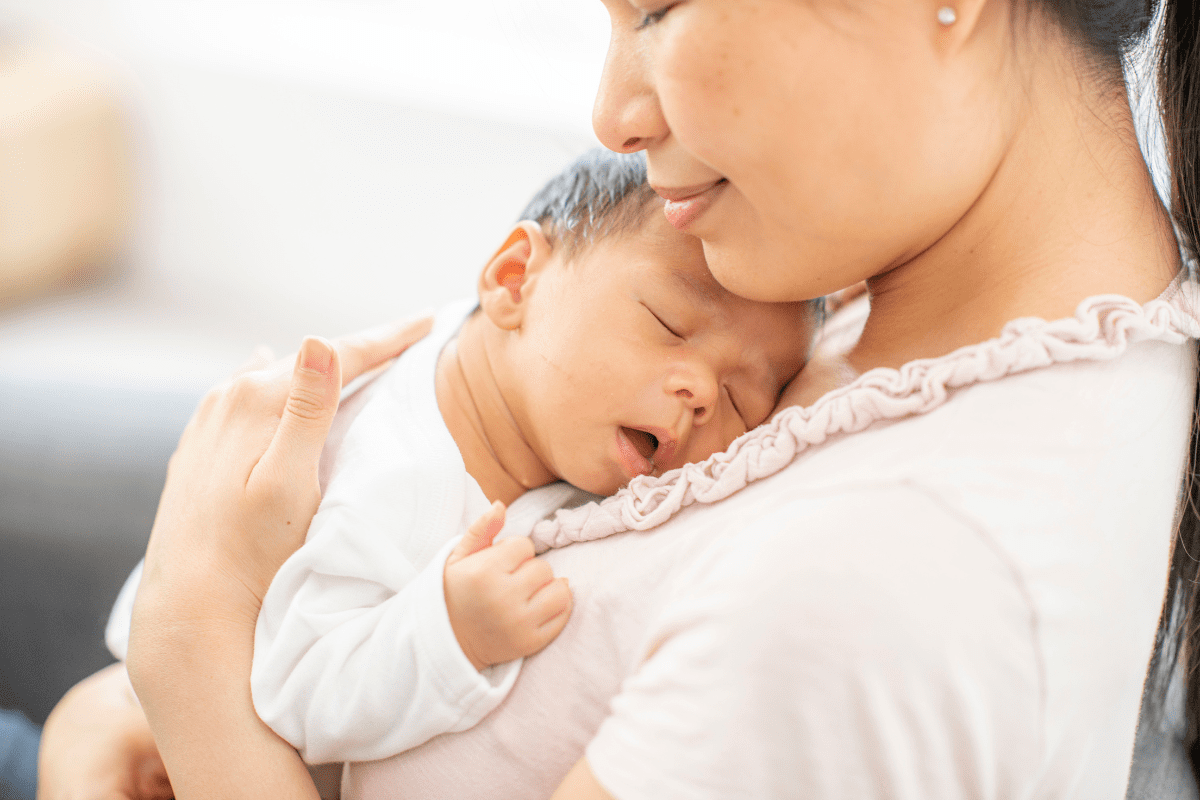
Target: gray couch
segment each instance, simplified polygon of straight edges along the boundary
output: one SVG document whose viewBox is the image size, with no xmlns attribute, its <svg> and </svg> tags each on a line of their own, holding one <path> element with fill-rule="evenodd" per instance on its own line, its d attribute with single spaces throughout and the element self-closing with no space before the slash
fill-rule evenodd
<svg viewBox="0 0 1200 800">
<path fill-rule="evenodd" d="M 18 708 L 35 721 L 42 721 L 62 694 L 77 681 L 112 661 L 102 642 L 107 612 L 126 575 L 141 556 L 152 522 L 167 461 L 198 398 L 194 394 L 124 390 L 65 383 L 33 383 L 0 377 L 0 707 Z M 1128 796 L 1140 800 L 1186 800 L 1199 797 L 1183 746 L 1182 693 L 1177 679 L 1167 691 L 1149 692 L 1143 707 Z"/>
<path fill-rule="evenodd" d="M 123 581 L 144 550 L 170 454 L 197 400 L 196 396 L 116 390 L 83 385 L 19 383 L 0 377 L 0 707 L 18 707 L 34 720 L 42 722 L 59 697 L 75 682 L 112 661 L 103 644 L 103 629 L 109 609 Z"/>
</svg>

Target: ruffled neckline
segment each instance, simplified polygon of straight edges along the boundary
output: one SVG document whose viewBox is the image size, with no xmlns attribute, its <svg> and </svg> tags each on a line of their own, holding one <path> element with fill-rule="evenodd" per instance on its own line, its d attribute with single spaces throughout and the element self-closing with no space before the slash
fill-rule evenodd
<svg viewBox="0 0 1200 800">
<path fill-rule="evenodd" d="M 1143 305 L 1121 295 L 1097 295 L 1080 302 L 1073 317 L 1049 321 L 1038 318 L 1018 318 L 1007 323 L 998 337 L 961 348 L 941 357 L 911 361 L 899 368 L 874 368 L 805 407 L 792 407 L 778 413 L 772 420 L 736 439 L 726 451 L 660 475 L 638 477 L 612 497 L 559 512 L 534 526 L 531 536 L 538 551 L 601 538 L 624 531 L 644 531 L 659 526 L 688 505 L 721 501 L 752 483 L 779 472 L 803 452 L 836 436 L 858 433 L 877 422 L 925 414 L 943 405 L 959 389 L 1012 375 L 1076 361 L 1102 361 L 1117 358 L 1133 344 L 1153 339 L 1176 344 L 1200 337 L 1200 285 L 1180 274 L 1161 296 Z"/>
</svg>

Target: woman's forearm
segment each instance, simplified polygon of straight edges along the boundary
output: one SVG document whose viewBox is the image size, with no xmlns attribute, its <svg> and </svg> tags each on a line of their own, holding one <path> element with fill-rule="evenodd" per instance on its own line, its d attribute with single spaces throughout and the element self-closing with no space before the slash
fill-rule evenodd
<svg viewBox="0 0 1200 800">
<path fill-rule="evenodd" d="M 141 642 L 142 656 L 131 676 L 141 698 L 177 799 L 190 800 L 197 798 L 256 798 L 318 798 L 318 794 L 306 768 L 296 751 L 267 727 L 255 714 L 247 679 L 252 655 L 253 625 L 247 631 L 241 620 L 225 620 L 220 624 L 200 624 L 173 632 L 152 633 Z"/>
</svg>

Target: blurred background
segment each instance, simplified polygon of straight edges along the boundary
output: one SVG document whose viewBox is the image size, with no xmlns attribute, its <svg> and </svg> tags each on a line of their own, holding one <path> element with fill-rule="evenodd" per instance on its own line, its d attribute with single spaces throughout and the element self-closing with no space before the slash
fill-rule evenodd
<svg viewBox="0 0 1200 800">
<path fill-rule="evenodd" d="M 44 258 L 40 276 L 20 279 L 27 290 L 56 288 L 54 296 L 20 306 L 9 301 L 0 320 L 0 369 L 126 384 L 207 386 L 242 361 L 257 342 L 288 350 L 306 333 L 333 334 L 409 314 L 471 291 L 474 274 L 534 190 L 576 153 L 594 144 L 589 112 L 607 41 L 608 18 L 597 0 L 463 0 L 451 4 L 380 0 L 0 0 L 0 137 L 36 155 L 46 174 L 19 173 L 0 157 L 0 276 L 27 269 L 5 265 L 5 241 L 35 223 L 59 241 L 80 235 L 88 249 Z M 27 202 L 37 193 L 36 210 L 61 221 L 35 220 Z M 55 186 L 35 190 L 38 176 Z M 16 291 L 0 286 L 0 299 Z"/>
<path fill-rule="evenodd" d="M 465 0 L 423 4 L 410 0 L 0 0 L 0 707 L 18 707 L 37 721 L 74 681 L 106 662 L 101 635 L 105 615 L 124 576 L 144 548 L 169 453 L 200 393 L 246 360 L 259 343 L 288 353 L 306 333 L 332 335 L 411 315 L 473 292 L 474 278 L 538 185 L 594 143 L 589 114 L 607 43 L 608 18 L 598 0 Z"/>
</svg>

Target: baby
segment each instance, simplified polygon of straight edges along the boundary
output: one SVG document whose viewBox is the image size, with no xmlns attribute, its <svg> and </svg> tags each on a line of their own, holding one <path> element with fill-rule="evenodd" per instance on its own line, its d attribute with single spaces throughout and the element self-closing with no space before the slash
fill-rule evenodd
<svg viewBox="0 0 1200 800">
<path fill-rule="evenodd" d="M 735 438 L 767 420 L 787 382 L 803 365 L 816 323 L 813 304 L 763 304 L 736 297 L 718 285 L 707 269 L 700 242 L 669 226 L 639 156 L 595 151 L 578 160 L 541 190 L 478 278 L 478 300 L 440 311 L 431 333 L 340 409 L 322 463 L 323 500 L 303 546 L 285 563 L 270 586 L 258 621 L 252 675 L 253 703 L 264 721 L 311 763 L 382 759 L 418 745 L 439 733 L 468 729 L 500 703 L 515 681 L 522 657 L 536 653 L 560 632 L 570 611 L 570 592 L 535 555 L 528 534 L 537 521 L 586 492 L 610 495 L 638 475 L 657 474 L 724 450 Z"/>
</svg>

